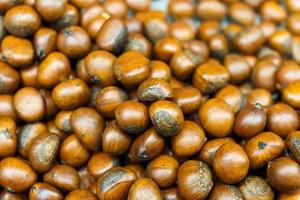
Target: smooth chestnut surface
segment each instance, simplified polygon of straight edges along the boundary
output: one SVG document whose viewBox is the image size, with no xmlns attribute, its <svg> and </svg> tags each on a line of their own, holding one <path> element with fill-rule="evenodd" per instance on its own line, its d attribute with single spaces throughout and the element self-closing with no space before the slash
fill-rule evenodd
<svg viewBox="0 0 300 200">
<path fill-rule="evenodd" d="M 297 114 L 295 110 L 291 107 L 284 103 L 277 103 L 272 106 L 268 111 L 267 119 L 267 129 L 275 133 L 283 138 L 285 138 L 289 133 L 297 130 L 299 126 L 299 119 Z"/>
<path fill-rule="evenodd" d="M 70 166 L 66 165 L 56 165 L 48 172 L 44 174 L 43 179 L 43 181 L 63 191 L 71 191 L 79 188 L 80 184 L 80 178 L 78 173 L 76 169 Z"/>
<path fill-rule="evenodd" d="M 92 151 L 96 151 L 100 149 L 102 140 L 103 131 L 105 127 L 104 121 L 100 114 L 97 113 L 95 109 L 91 108 L 82 107 L 78 109 L 74 111 L 73 111 L 70 117 L 70 123 L 72 131 L 75 133 L 83 145 L 88 149 Z"/>
<path fill-rule="evenodd" d="M 228 137 L 224 138 L 219 138 L 210 140 L 205 143 L 201 149 L 199 153 L 199 157 L 201 161 L 203 161 L 210 166 L 212 166 L 213 160 L 218 149 L 224 144 L 229 142 L 233 142 L 235 141 L 231 138 Z"/>
<path fill-rule="evenodd" d="M 198 115 L 201 122 L 201 124 L 206 131 L 210 134 L 215 137 L 224 137 L 228 136 L 231 132 L 233 128 L 234 120 L 234 115 L 233 111 L 229 105 L 222 100 L 217 98 L 214 98 L 207 101 L 200 107 Z"/>
<path fill-rule="evenodd" d="M 138 134 L 142 132 L 147 128 L 149 123 L 148 108 L 142 103 L 131 100 L 122 103 L 116 107 L 115 111 L 115 115 L 117 124 L 121 127 L 121 129 L 131 134 Z"/>
<path fill-rule="evenodd" d="M 159 133 L 152 127 L 147 130 L 143 133 L 136 137 L 132 143 L 131 147 L 129 151 L 129 158 L 134 162 L 136 162 L 147 161 L 160 154 L 162 151 L 164 147 L 165 143 L 163 137 L 159 135 Z"/>
<path fill-rule="evenodd" d="M 238 114 L 235 121 L 234 128 L 234 132 L 239 136 L 245 138 L 251 138 L 260 133 L 264 130 L 266 124 L 267 118 L 267 117 L 264 110 L 261 105 L 258 103 L 254 105 L 249 105 L 242 109 Z"/>
<path fill-rule="evenodd" d="M 25 191 L 31 187 L 37 180 L 37 175 L 30 165 L 29 166 L 26 162 L 19 158 L 11 157 L 7 157 L 3 159 L 2 159 L 0 163 L 0 185 L 4 188 L 11 191 L 16 192 L 21 192 Z"/>
<path fill-rule="evenodd" d="M 279 136 L 271 132 L 263 132 L 250 139 L 246 142 L 245 149 L 250 160 L 250 166 L 252 169 L 256 169 L 261 167 L 266 163 L 281 155 L 285 147 L 284 142 Z"/>
<path fill-rule="evenodd" d="M 162 1 L 140 0 L 0 0 L 0 200 L 153 200 L 300 200 L 300 0 L 174 0 Z"/>
<path fill-rule="evenodd" d="M 151 178 L 140 178 L 133 183 L 128 195 L 128 200 L 150 199 L 151 199 L 161 200 L 163 200 L 163 197 L 159 188 L 154 182 Z"/>
<path fill-rule="evenodd" d="M 62 194 L 59 190 L 52 186 L 46 183 L 42 182 L 37 182 L 39 183 L 35 183 L 31 188 L 29 194 L 29 198 L 33 200 L 44 199 L 54 199 L 61 200 L 63 199 L 63 195 Z"/>
<path fill-rule="evenodd" d="M 219 185 L 215 185 L 211 191 L 210 195 L 209 196 L 209 200 L 213 200 L 230 199 L 235 199 L 239 200 L 244 199 L 244 198 L 241 192 L 237 187 L 229 185 L 223 184 L 217 184 Z"/>
<path fill-rule="evenodd" d="M 206 140 L 205 133 L 203 129 L 195 122 L 186 120 L 183 125 L 183 127 L 179 133 L 171 138 L 171 143 L 172 149 L 177 156 L 182 157 L 186 157 L 191 156 L 199 152 Z M 187 143 L 189 147 L 187 149 L 186 147 Z"/>
<path fill-rule="evenodd" d="M 177 160 L 171 156 L 165 155 L 161 155 L 149 162 L 146 172 L 147 176 L 153 179 L 156 184 L 160 187 L 164 188 L 168 187 L 172 185 L 176 182 L 177 174 L 177 170 L 179 166 L 179 164 Z"/>
<path fill-rule="evenodd" d="M 202 101 L 202 96 L 199 90 L 194 87 L 190 87 L 185 87 L 179 88 L 174 91 L 174 95 L 173 100 L 182 110 L 183 113 L 186 114 L 190 114 L 197 111 Z"/>
<path fill-rule="evenodd" d="M 270 162 L 269 163 L 267 169 L 267 177 L 270 183 L 276 190 L 284 192 L 292 192 L 298 190 L 299 190 L 300 186 L 299 180 L 300 174 L 300 165 L 295 161 L 289 158 L 285 157 L 280 157 Z M 281 179 L 286 180 L 283 182 L 279 180 L 283 180 Z M 290 173 L 285 173 L 288 171 Z"/>
<path fill-rule="evenodd" d="M 248 172 L 250 166 L 250 162 L 248 157 L 245 151 L 239 144 L 233 142 L 229 142 L 224 144 L 217 150 L 217 151 L 213 160 L 213 168 L 216 175 L 222 182 L 229 184 L 234 184 L 244 179 Z"/>
<path fill-rule="evenodd" d="M 107 153 L 103 152 L 97 152 L 92 155 L 87 164 L 87 169 L 90 175 L 94 177 L 94 178 L 98 178 L 102 175 L 107 171 L 112 168 L 119 165 L 119 161 L 118 158 L 114 157 Z"/>
</svg>

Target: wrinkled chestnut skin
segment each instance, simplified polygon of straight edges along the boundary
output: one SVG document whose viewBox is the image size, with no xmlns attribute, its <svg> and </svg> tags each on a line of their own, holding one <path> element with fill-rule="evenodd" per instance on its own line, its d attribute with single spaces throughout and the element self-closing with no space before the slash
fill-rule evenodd
<svg viewBox="0 0 300 200">
<path fill-rule="evenodd" d="M 29 152 L 29 160 L 32 166 L 37 172 L 42 173 L 49 171 L 53 165 L 57 154 L 59 149 L 60 142 L 60 138 L 58 135 L 50 133 L 45 133 L 36 137 L 30 147 Z"/>
<path fill-rule="evenodd" d="M 139 101 L 144 102 L 153 102 L 162 99 L 168 99 L 173 97 L 173 91 L 170 85 L 165 81 L 160 79 L 150 78 L 151 79 L 147 79 L 143 82 L 142 82 L 138 88 L 137 93 L 137 97 Z"/>
<path fill-rule="evenodd" d="M 180 130 L 181 130 L 183 126 L 184 118 L 183 114 L 180 108 L 174 103 L 170 101 L 166 100 L 160 100 L 155 102 L 150 106 L 149 111 L 150 118 L 153 124 L 156 131 L 164 137 L 170 137 L 178 134 Z"/>
<path fill-rule="evenodd" d="M 247 176 L 239 185 L 239 189 L 241 192 L 245 199 L 254 200 L 273 200 L 274 198 L 274 193 L 272 189 L 269 185 L 266 180 L 265 181 L 262 177 L 256 176 Z"/>
<path fill-rule="evenodd" d="M 212 173 L 210 169 L 204 162 L 200 161 L 192 160 L 190 160 L 185 162 L 178 168 L 177 184 L 179 192 L 182 197 L 187 200 L 193 200 L 195 199 L 204 200 L 208 195 L 213 186 Z"/>
<path fill-rule="evenodd" d="M 124 168 L 120 167 L 115 167 L 108 171 L 102 176 L 98 179 L 97 184 L 97 195 L 99 199 L 117 199 L 124 200 L 126 199 L 132 184 L 137 178 L 136 174 L 133 172 Z"/>
<path fill-rule="evenodd" d="M 299 164 L 300 162 L 300 131 L 295 131 L 290 133 L 289 133 L 286 139 L 286 144 L 288 148 L 297 160 Z"/>
</svg>

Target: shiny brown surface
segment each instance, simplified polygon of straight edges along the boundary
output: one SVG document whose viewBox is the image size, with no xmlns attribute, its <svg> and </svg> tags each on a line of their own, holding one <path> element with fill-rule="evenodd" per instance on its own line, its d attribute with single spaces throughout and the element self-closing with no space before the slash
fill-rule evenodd
<svg viewBox="0 0 300 200">
<path fill-rule="evenodd" d="M 277 135 L 271 132 L 263 132 L 253 137 L 247 141 L 245 146 L 245 150 L 250 160 L 250 166 L 252 169 L 256 169 L 261 167 L 265 165 L 265 163 L 267 163 L 277 157 L 281 155 L 284 149 L 284 141 Z"/>
<path fill-rule="evenodd" d="M 143 0 L 0 0 L 0 199 L 6 200 L 129 200 L 133 199 L 142 200 L 274 200 L 279 199 L 300 200 L 300 111 L 300 7 L 299 0 Z"/>
<path fill-rule="evenodd" d="M 215 98 L 207 101 L 203 104 L 199 110 L 199 113 L 198 113 L 201 124 L 206 131 L 210 134 L 215 137 L 224 137 L 228 136 L 231 132 L 233 128 L 234 118 L 234 114 L 232 110 L 229 105 L 222 100 L 220 99 Z"/>
<path fill-rule="evenodd" d="M 278 191 L 291 192 L 298 190 L 299 190 L 300 184 L 298 180 L 299 180 L 300 174 L 300 167 L 298 163 L 286 157 L 281 157 L 274 160 L 268 164 L 267 173 L 267 177 L 271 185 Z M 282 180 L 286 180 L 284 182 L 280 181 Z"/>
<path fill-rule="evenodd" d="M 232 142 L 229 142 L 224 144 L 217 150 L 213 162 L 213 168 L 216 175 L 222 182 L 229 184 L 234 184 L 244 179 L 248 172 L 250 163 L 249 159 L 246 153 L 242 147 L 236 143 Z"/>
</svg>

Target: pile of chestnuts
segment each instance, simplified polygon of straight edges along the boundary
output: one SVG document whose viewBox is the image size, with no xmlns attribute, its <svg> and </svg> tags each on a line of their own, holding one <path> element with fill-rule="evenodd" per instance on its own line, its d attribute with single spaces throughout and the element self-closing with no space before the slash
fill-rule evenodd
<svg viewBox="0 0 300 200">
<path fill-rule="evenodd" d="M 0 0 L 0 200 L 171 200 L 300 200 L 300 0 L 168 0 L 166 10 L 157 10 L 152 6 L 165 1 L 137 0 Z"/>
</svg>

